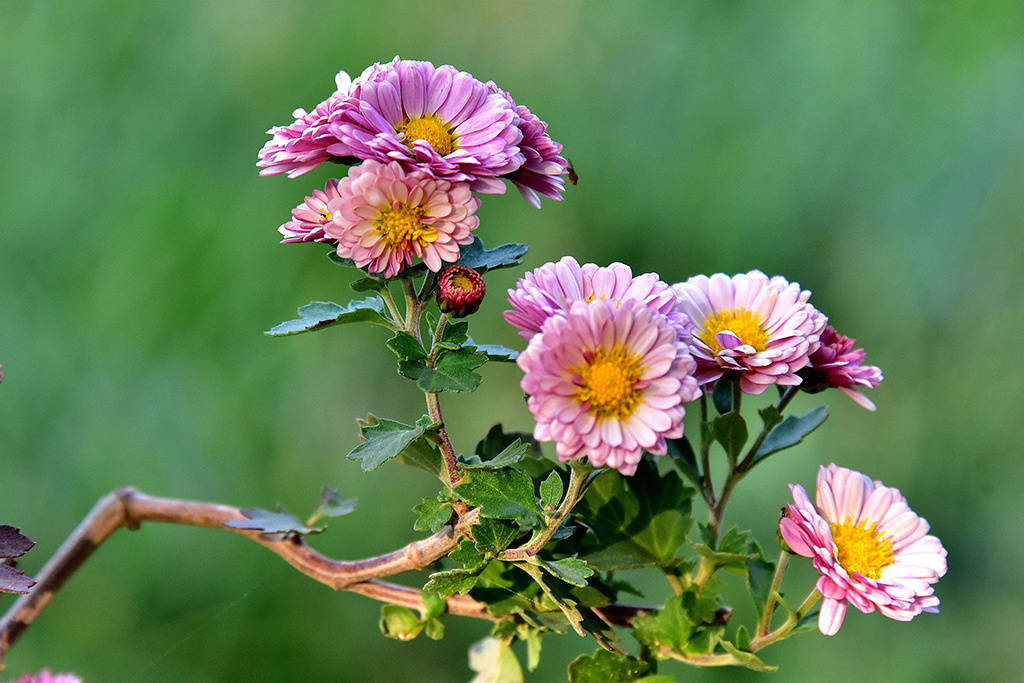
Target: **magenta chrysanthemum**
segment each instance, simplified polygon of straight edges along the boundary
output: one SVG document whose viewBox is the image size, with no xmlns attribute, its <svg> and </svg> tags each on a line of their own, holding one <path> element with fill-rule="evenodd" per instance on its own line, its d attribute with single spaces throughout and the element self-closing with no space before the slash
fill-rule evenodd
<svg viewBox="0 0 1024 683">
<path fill-rule="evenodd" d="M 619 303 L 629 300 L 636 300 L 668 318 L 675 326 L 681 340 L 685 341 L 689 339 L 690 320 L 681 310 L 670 286 L 660 280 L 656 273 L 648 273 L 634 277 L 629 266 L 617 262 L 603 268 L 591 263 L 580 265 L 572 256 L 566 256 L 556 263 L 548 263 L 526 274 L 518 281 L 515 289 L 508 290 L 508 299 L 513 309 L 503 313 L 505 320 L 520 330 L 519 334 L 529 340 L 540 331 L 547 319 L 556 314 L 565 314 L 576 301 L 591 302 L 605 300 Z"/>
<path fill-rule="evenodd" d="M 939 599 L 934 595 L 932 585 L 946 573 L 946 551 L 937 537 L 927 534 L 929 524 L 911 510 L 900 492 L 858 472 L 831 464 L 818 470 L 816 507 L 800 485 L 789 485 L 796 503 L 787 505 L 779 526 L 782 537 L 793 552 L 813 559 L 813 565 L 821 574 L 816 588 L 825 597 L 819 615 L 819 630 L 826 635 L 833 635 L 840 629 L 849 603 L 866 614 L 877 610 L 889 618 L 907 622 L 922 612 L 938 612 Z"/>
<path fill-rule="evenodd" d="M 516 361 L 525 374 L 520 385 L 529 396 L 528 405 L 536 421 L 534 436 L 539 440 L 556 441 L 556 453 L 561 461 L 587 456 L 594 466 L 608 465 L 628 475 L 633 474 L 644 451 L 663 455 L 667 448 L 666 439 L 683 436 L 684 403 L 694 400 L 700 391 L 692 373 L 696 365 L 667 317 L 635 300 L 627 299 L 620 303 L 604 300 L 575 302 L 565 314 L 551 316 Z"/>
<path fill-rule="evenodd" d="M 683 309 L 694 325 L 691 350 L 698 365 L 697 377 L 701 384 L 712 382 L 727 372 L 738 374 L 742 391 L 760 395 L 770 384 L 797 385 L 802 382 L 797 372 L 807 364 L 809 355 L 818 347 L 818 338 L 828 319 L 807 302 L 811 293 L 779 276 L 769 279 L 764 273 L 755 270 L 730 277 L 720 273 L 709 277 L 700 275 L 673 286 Z"/>
<path fill-rule="evenodd" d="M 526 160 L 519 147 L 523 134 L 519 127 L 519 116 L 509 100 L 472 76 L 449 65 L 437 67 L 426 61 L 403 60 L 397 57 L 392 62 L 369 68 L 341 108 L 341 116 L 329 129 L 340 142 L 326 150 L 338 156 L 353 155 L 362 159 L 374 159 L 384 162 L 396 160 L 411 168 L 416 167 L 442 179 L 471 182 L 473 191 L 501 194 L 506 189 L 499 177 L 517 171 Z"/>
<path fill-rule="evenodd" d="M 419 257 L 431 271 L 438 271 L 444 263 L 457 261 L 460 254 L 459 245 L 469 244 L 480 221 L 475 213 L 480 204 L 467 183 L 454 183 L 434 178 L 423 172 L 406 170 L 397 162 L 386 164 L 368 161 L 351 169 L 338 185 L 338 198 L 328 204 L 333 220 L 323 226 L 327 235 L 338 240 L 338 256 L 351 259 L 360 267 L 386 278 L 393 277 Z"/>
<path fill-rule="evenodd" d="M 296 243 L 313 241 L 324 242 L 335 242 L 334 238 L 325 234 L 324 225 L 332 221 L 333 215 L 329 207 L 331 202 L 340 198 L 338 191 L 338 180 L 330 179 L 323 190 L 314 190 L 313 195 L 306 197 L 304 203 L 292 210 L 293 219 L 278 228 L 278 232 L 284 236 L 281 243 Z"/>
<path fill-rule="evenodd" d="M 458 265 L 444 267 L 438 278 L 436 293 L 436 300 L 439 308 L 442 312 L 451 314 L 455 318 L 465 317 L 477 311 L 486 293 L 486 284 L 480 273 L 472 268 Z"/>
<path fill-rule="evenodd" d="M 810 356 L 809 366 L 801 372 L 804 379 L 804 389 L 813 392 L 829 388 L 836 388 L 848 395 L 857 403 L 868 410 L 875 410 L 876 406 L 869 398 L 859 391 L 857 387 L 874 388 L 884 379 L 880 367 L 863 365 L 865 354 L 864 349 L 854 349 L 856 340 L 838 334 L 829 324 L 820 335 L 820 346 Z"/>
<path fill-rule="evenodd" d="M 336 77 L 337 90 L 326 100 L 317 105 L 313 111 L 307 112 L 303 109 L 297 109 L 292 113 L 296 120 L 290 125 L 273 127 L 266 132 L 273 136 L 259 152 L 257 165 L 262 168 L 259 175 L 271 175 L 286 173 L 291 178 L 305 173 L 334 157 L 344 157 L 351 156 L 330 129 L 330 125 L 340 118 L 342 103 L 346 101 L 354 84 L 346 72 L 340 71 Z M 335 146 L 334 152 L 327 151 L 329 146 Z"/>
<path fill-rule="evenodd" d="M 68 673 L 64 673 L 54 674 L 47 670 L 44 670 L 35 675 L 26 674 L 17 680 L 17 683 L 82 683 L 82 679 L 76 675 Z"/>
</svg>

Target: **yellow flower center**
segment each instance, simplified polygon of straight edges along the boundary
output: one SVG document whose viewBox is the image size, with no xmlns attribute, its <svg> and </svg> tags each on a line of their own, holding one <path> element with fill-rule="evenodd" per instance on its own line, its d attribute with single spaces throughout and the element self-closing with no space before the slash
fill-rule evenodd
<svg viewBox="0 0 1024 683">
<path fill-rule="evenodd" d="M 645 367 L 640 364 L 639 358 L 629 352 L 617 343 L 611 350 L 599 349 L 592 352 L 592 359 L 581 367 L 571 370 L 580 377 L 581 383 L 574 398 L 581 403 L 587 403 L 598 419 L 613 417 L 623 420 L 633 414 L 639 404 L 640 394 L 634 387 L 639 380 Z"/>
<path fill-rule="evenodd" d="M 321 219 L 321 223 L 331 222 L 333 218 L 332 212 L 325 209 L 321 209 L 319 213 Z"/>
<path fill-rule="evenodd" d="M 760 314 L 743 308 L 737 308 L 711 314 L 705 319 L 701 329 L 697 336 L 716 353 L 721 352 L 723 348 L 718 342 L 715 336 L 721 332 L 729 331 L 736 335 L 742 343 L 753 347 L 759 352 L 766 348 L 769 338 L 762 326 L 764 321 Z"/>
<path fill-rule="evenodd" d="M 450 286 L 457 289 L 469 291 L 474 289 L 474 283 L 466 276 L 460 273 L 456 273 L 449 281 Z"/>
<path fill-rule="evenodd" d="M 404 134 L 404 143 L 412 150 L 414 141 L 425 139 L 438 154 L 445 156 L 458 149 L 457 141 L 458 137 L 454 131 L 444 120 L 432 115 L 428 115 L 410 119 L 406 119 L 396 127 L 396 132 Z"/>
<path fill-rule="evenodd" d="M 876 522 L 868 526 L 867 520 L 856 526 L 850 517 L 841 524 L 834 523 L 830 525 L 833 540 L 838 550 L 838 561 L 849 572 L 856 572 L 866 577 L 877 580 L 880 576 L 881 570 L 893 561 L 893 553 L 891 540 L 878 534 Z"/>
<path fill-rule="evenodd" d="M 416 241 L 421 247 L 433 242 L 438 238 L 437 230 L 422 223 L 422 217 L 426 210 L 420 206 L 410 206 L 406 204 L 400 204 L 397 208 L 389 207 L 381 209 L 374 223 L 375 230 L 385 244 L 391 249 Z"/>
</svg>

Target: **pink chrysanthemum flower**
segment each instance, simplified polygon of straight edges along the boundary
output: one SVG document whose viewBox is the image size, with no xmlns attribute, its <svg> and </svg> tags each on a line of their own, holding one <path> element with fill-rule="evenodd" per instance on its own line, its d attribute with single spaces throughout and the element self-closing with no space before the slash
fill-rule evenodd
<svg viewBox="0 0 1024 683">
<path fill-rule="evenodd" d="M 460 255 L 459 245 L 469 244 L 480 221 L 475 214 L 480 204 L 467 183 L 451 183 L 418 171 L 407 172 L 398 162 L 383 164 L 371 160 L 352 168 L 338 184 L 338 198 L 328 204 L 333 220 L 323 226 L 327 235 L 338 240 L 337 255 L 350 259 L 369 272 L 389 278 L 399 273 L 418 256 L 431 271 L 438 271 L 444 262 L 456 262 Z"/>
<path fill-rule="evenodd" d="M 519 147 L 523 134 L 518 125 L 519 117 L 511 101 L 470 75 L 449 65 L 437 67 L 426 61 L 403 60 L 397 57 L 391 63 L 370 67 L 342 106 L 341 118 L 329 128 L 339 142 L 326 150 L 336 155 L 383 161 L 397 160 L 409 167 L 425 170 L 435 177 L 470 182 L 475 192 L 502 194 L 506 189 L 499 177 L 516 171 L 524 164 L 525 158 Z"/>
<path fill-rule="evenodd" d="M 54 674 L 47 670 L 44 670 L 35 675 L 26 674 L 17 680 L 17 683 L 82 683 L 82 679 L 76 675 L 67 673 Z"/>
<path fill-rule="evenodd" d="M 656 273 L 648 273 L 634 277 L 629 266 L 617 262 L 603 268 L 591 263 L 580 265 L 572 256 L 566 256 L 556 263 L 548 263 L 526 274 L 518 281 L 515 289 L 508 290 L 508 299 L 513 309 L 503 313 L 505 320 L 519 329 L 519 334 L 529 340 L 540 331 L 547 319 L 556 314 L 565 314 L 576 301 L 592 302 L 605 300 L 621 303 L 627 300 L 638 300 L 653 310 L 666 316 L 676 327 L 681 341 L 689 340 L 690 320 L 681 310 L 671 287 L 660 280 Z"/>
<path fill-rule="evenodd" d="M 810 353 L 817 349 L 819 336 L 828 319 L 807 302 L 811 293 L 779 276 L 769 279 L 764 273 L 754 270 L 730 277 L 720 273 L 709 277 L 700 275 L 673 286 L 683 309 L 694 325 L 691 352 L 698 364 L 697 377 L 701 384 L 712 382 L 727 372 L 738 374 L 742 391 L 760 395 L 770 384 L 799 385 L 802 379 L 796 373 L 807 364 Z"/>
<path fill-rule="evenodd" d="M 946 573 L 946 551 L 937 537 L 927 534 L 929 524 L 911 510 L 900 492 L 858 472 L 831 464 L 820 468 L 817 479 L 817 508 L 800 485 L 789 485 L 796 503 L 787 505 L 779 526 L 782 537 L 793 552 L 813 559 L 813 565 L 821 574 L 816 587 L 824 597 L 819 616 L 819 630 L 826 635 L 833 635 L 840 629 L 849 603 L 866 614 L 877 610 L 889 618 L 907 622 L 922 612 L 938 612 L 939 601 L 931 586 Z"/>
<path fill-rule="evenodd" d="M 305 197 L 305 202 L 291 211 L 294 219 L 278 227 L 278 232 L 284 236 L 281 243 L 296 243 L 313 241 L 322 242 L 335 242 L 334 238 L 325 234 L 324 225 L 333 220 L 333 215 L 329 207 L 331 202 L 340 198 L 338 191 L 338 180 L 330 179 L 323 190 L 314 190 L 313 195 Z"/>
<path fill-rule="evenodd" d="M 342 103 L 346 101 L 355 84 L 344 70 L 336 75 L 337 90 L 326 100 L 317 105 L 313 111 L 307 112 L 300 107 L 292 113 L 296 120 L 290 125 L 273 127 L 266 132 L 273 136 L 259 152 L 257 165 L 262 168 L 260 175 L 271 175 L 286 173 L 291 178 L 301 175 L 334 157 L 347 157 L 351 155 L 330 130 L 330 125 L 340 119 Z M 327 151 L 329 146 L 335 146 L 334 152 Z"/>
<path fill-rule="evenodd" d="M 836 388 L 845 393 L 858 404 L 869 410 L 875 411 L 876 405 L 855 387 L 874 388 L 884 379 L 880 367 L 863 365 L 865 354 L 864 349 L 854 349 L 856 340 L 838 334 L 834 328 L 828 325 L 821 334 L 819 348 L 810 355 L 809 365 L 801 373 L 804 382 L 802 388 L 812 393 L 829 388 Z"/>
<path fill-rule="evenodd" d="M 644 451 L 664 455 L 667 439 L 683 436 L 684 404 L 699 395 L 698 384 L 692 375 L 695 365 L 684 343 L 679 341 L 675 326 L 664 316 L 639 301 L 626 299 L 619 304 L 611 301 L 575 302 L 567 313 L 550 317 L 516 362 L 525 373 L 520 386 L 529 396 L 528 405 L 537 423 L 533 434 L 538 440 L 556 441 L 556 452 L 561 461 L 587 456 L 594 466 L 607 465 L 632 476 Z"/>
</svg>

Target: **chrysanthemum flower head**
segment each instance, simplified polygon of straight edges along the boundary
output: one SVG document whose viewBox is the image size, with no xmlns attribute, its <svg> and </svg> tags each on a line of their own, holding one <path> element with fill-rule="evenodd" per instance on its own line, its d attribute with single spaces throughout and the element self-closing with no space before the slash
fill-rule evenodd
<svg viewBox="0 0 1024 683">
<path fill-rule="evenodd" d="M 689 338 L 690 320 L 682 311 L 670 286 L 660 280 L 657 274 L 649 273 L 634 277 L 629 266 L 617 262 L 603 268 L 591 263 L 581 265 L 572 257 L 566 256 L 556 263 L 548 263 L 526 274 L 518 281 L 515 289 L 508 290 L 508 299 L 513 309 L 503 313 L 505 320 L 519 329 L 519 334 L 529 340 L 540 332 L 547 319 L 556 314 L 564 314 L 577 302 L 609 301 L 618 304 L 628 300 L 636 300 L 668 318 L 676 326 L 680 339 L 685 341 Z"/>
<path fill-rule="evenodd" d="M 47 670 L 44 670 L 34 675 L 26 674 L 17 680 L 17 683 L 82 683 L 82 679 L 75 674 L 65 673 L 54 674 Z"/>
<path fill-rule="evenodd" d="M 803 380 L 802 388 L 812 393 L 829 388 L 836 388 L 845 393 L 857 403 L 868 410 L 876 410 L 875 404 L 857 388 L 859 387 L 874 388 L 884 379 L 880 367 L 863 365 L 865 354 L 864 349 L 855 349 L 856 340 L 838 334 L 829 324 L 820 335 L 820 346 L 810 356 L 809 365 L 801 373 Z"/>
<path fill-rule="evenodd" d="M 329 207 L 331 202 L 340 198 L 338 191 L 338 179 L 329 179 L 326 184 L 324 190 L 314 190 L 313 195 L 305 197 L 304 203 L 292 210 L 293 219 L 278 228 L 278 232 L 284 236 L 281 243 L 294 243 L 314 241 L 323 242 L 334 242 L 336 238 L 326 235 L 324 225 L 333 221 L 333 215 Z"/>
<path fill-rule="evenodd" d="M 565 314 L 551 316 L 516 361 L 525 374 L 520 386 L 529 396 L 528 405 L 537 423 L 533 434 L 538 440 L 555 441 L 557 456 L 563 461 L 587 456 L 594 466 L 608 465 L 628 475 L 633 474 L 644 451 L 663 455 L 667 448 L 666 439 L 683 436 L 684 403 L 694 400 L 700 391 L 692 373 L 696 365 L 679 338 L 676 327 L 664 316 L 633 298 L 620 301 L 598 300 L 591 303 L 576 301 Z"/>
<path fill-rule="evenodd" d="M 831 464 L 820 468 L 817 480 L 817 505 L 813 505 L 800 485 L 789 485 L 796 503 L 787 505 L 779 526 L 782 537 L 793 552 L 813 559 L 813 565 L 821 573 L 816 586 L 824 598 L 819 617 L 819 630 L 826 635 L 833 635 L 840 629 L 849 603 L 866 614 L 877 610 L 889 618 L 907 622 L 922 612 L 938 612 L 939 599 L 934 595 L 932 585 L 946 573 L 946 551 L 937 537 L 927 534 L 929 524 L 911 510 L 900 492 L 858 472 Z"/>
<path fill-rule="evenodd" d="M 519 147 L 523 134 L 518 125 L 519 116 L 509 100 L 472 76 L 449 65 L 438 67 L 427 61 L 402 60 L 397 56 L 391 63 L 371 67 L 343 105 L 341 117 L 329 127 L 340 143 L 327 149 L 338 156 L 353 155 L 362 159 L 375 159 L 382 162 L 397 160 L 409 167 L 417 167 L 439 178 L 470 182 L 474 191 L 485 193 L 504 193 L 504 183 L 497 177 L 517 171 L 526 160 Z"/>
<path fill-rule="evenodd" d="M 398 162 L 380 163 L 371 160 L 350 169 L 348 175 L 338 183 L 338 198 L 327 203 L 332 222 L 322 224 L 326 235 L 338 240 L 337 255 L 350 259 L 369 272 L 389 278 L 399 273 L 416 258 L 421 258 L 430 270 L 437 272 L 444 262 L 454 262 L 460 257 L 459 245 L 469 244 L 480 221 L 475 214 L 480 204 L 467 183 L 452 183 L 419 171 L 408 171 Z"/>
<path fill-rule="evenodd" d="M 818 346 L 820 334 L 828 319 L 807 302 L 811 293 L 779 276 L 769 278 L 759 270 L 730 277 L 720 273 L 709 277 L 700 274 L 674 286 L 682 308 L 694 325 L 691 350 L 698 365 L 697 377 L 701 384 L 712 382 L 728 372 L 738 375 L 742 391 L 760 395 L 770 384 L 797 385 L 802 382 L 797 372 L 807 364 L 809 356 Z"/>
<path fill-rule="evenodd" d="M 440 310 L 457 318 L 465 317 L 477 311 L 486 293 L 486 283 L 479 272 L 469 267 L 458 265 L 453 265 L 444 268 L 438 278 L 436 294 L 436 299 Z"/>
</svg>

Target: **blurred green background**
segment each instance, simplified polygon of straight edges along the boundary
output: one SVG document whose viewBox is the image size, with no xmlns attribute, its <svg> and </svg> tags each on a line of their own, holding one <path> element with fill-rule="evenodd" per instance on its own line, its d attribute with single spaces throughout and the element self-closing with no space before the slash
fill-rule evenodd
<svg viewBox="0 0 1024 683">
<path fill-rule="evenodd" d="M 480 234 L 487 242 L 529 241 L 529 268 L 570 253 L 585 261 L 621 260 L 675 282 L 697 273 L 761 269 L 800 281 L 841 332 L 857 337 L 887 378 L 871 395 L 880 410 L 869 414 L 838 393 L 798 398 L 797 411 L 829 399 L 833 416 L 813 439 L 742 483 L 727 521 L 752 526 L 767 547 L 790 481 L 811 487 L 819 463 L 839 462 L 900 487 L 949 550 L 949 574 L 936 586 L 944 612 L 904 624 L 851 612 L 839 636 L 802 635 L 764 652 L 786 680 L 1010 681 L 1020 674 L 1022 527 L 1019 388 L 1024 384 L 1021 362 L 999 355 L 1020 336 L 1024 199 L 1024 6 L 1019 2 L 924 3 L 430 2 L 3 2 L 0 6 L 0 333 L 0 521 L 18 525 L 39 543 L 21 565 L 33 574 L 99 497 L 122 483 L 156 494 L 308 511 L 325 481 L 361 504 L 313 543 L 336 557 L 359 558 L 414 540 L 410 507 L 436 489 L 428 476 L 393 465 L 367 475 L 342 456 L 357 442 L 354 418 L 368 412 L 411 421 L 422 412 L 421 396 L 393 368 L 381 328 L 336 328 L 319 334 L 272 340 L 261 333 L 311 299 L 347 300 L 354 273 L 329 265 L 321 245 L 279 245 L 275 228 L 338 168 L 328 165 L 295 180 L 256 177 L 255 158 L 269 128 L 330 94 L 339 67 L 353 73 L 396 54 L 455 65 L 501 85 L 546 120 L 580 173 L 580 185 L 537 212 L 514 192 L 484 200 Z M 8 657 L 7 676 L 46 667 L 80 672 L 88 681 L 467 681 L 466 648 L 488 630 L 484 623 L 449 617 L 447 640 L 397 643 L 377 634 L 378 604 L 353 594 L 331 592 L 249 541 L 216 531 L 155 525 L 116 534 L 78 573 Z M 498 417 L 510 428 L 530 429 L 514 366 L 491 365 L 479 393 L 445 400 L 454 440 L 467 450 Z M 519 339 L 500 320 L 503 295 L 518 271 L 489 275 L 490 295 L 474 326 L 476 339 L 519 346 Z M 528 680 L 559 681 L 569 660 L 595 644 L 571 635 L 547 638 L 541 668 Z M 662 670 L 690 680 L 755 680 L 762 676 L 742 671 L 693 671 L 669 662 Z M 802 594 L 814 573 L 799 561 L 785 586 Z"/>
</svg>

